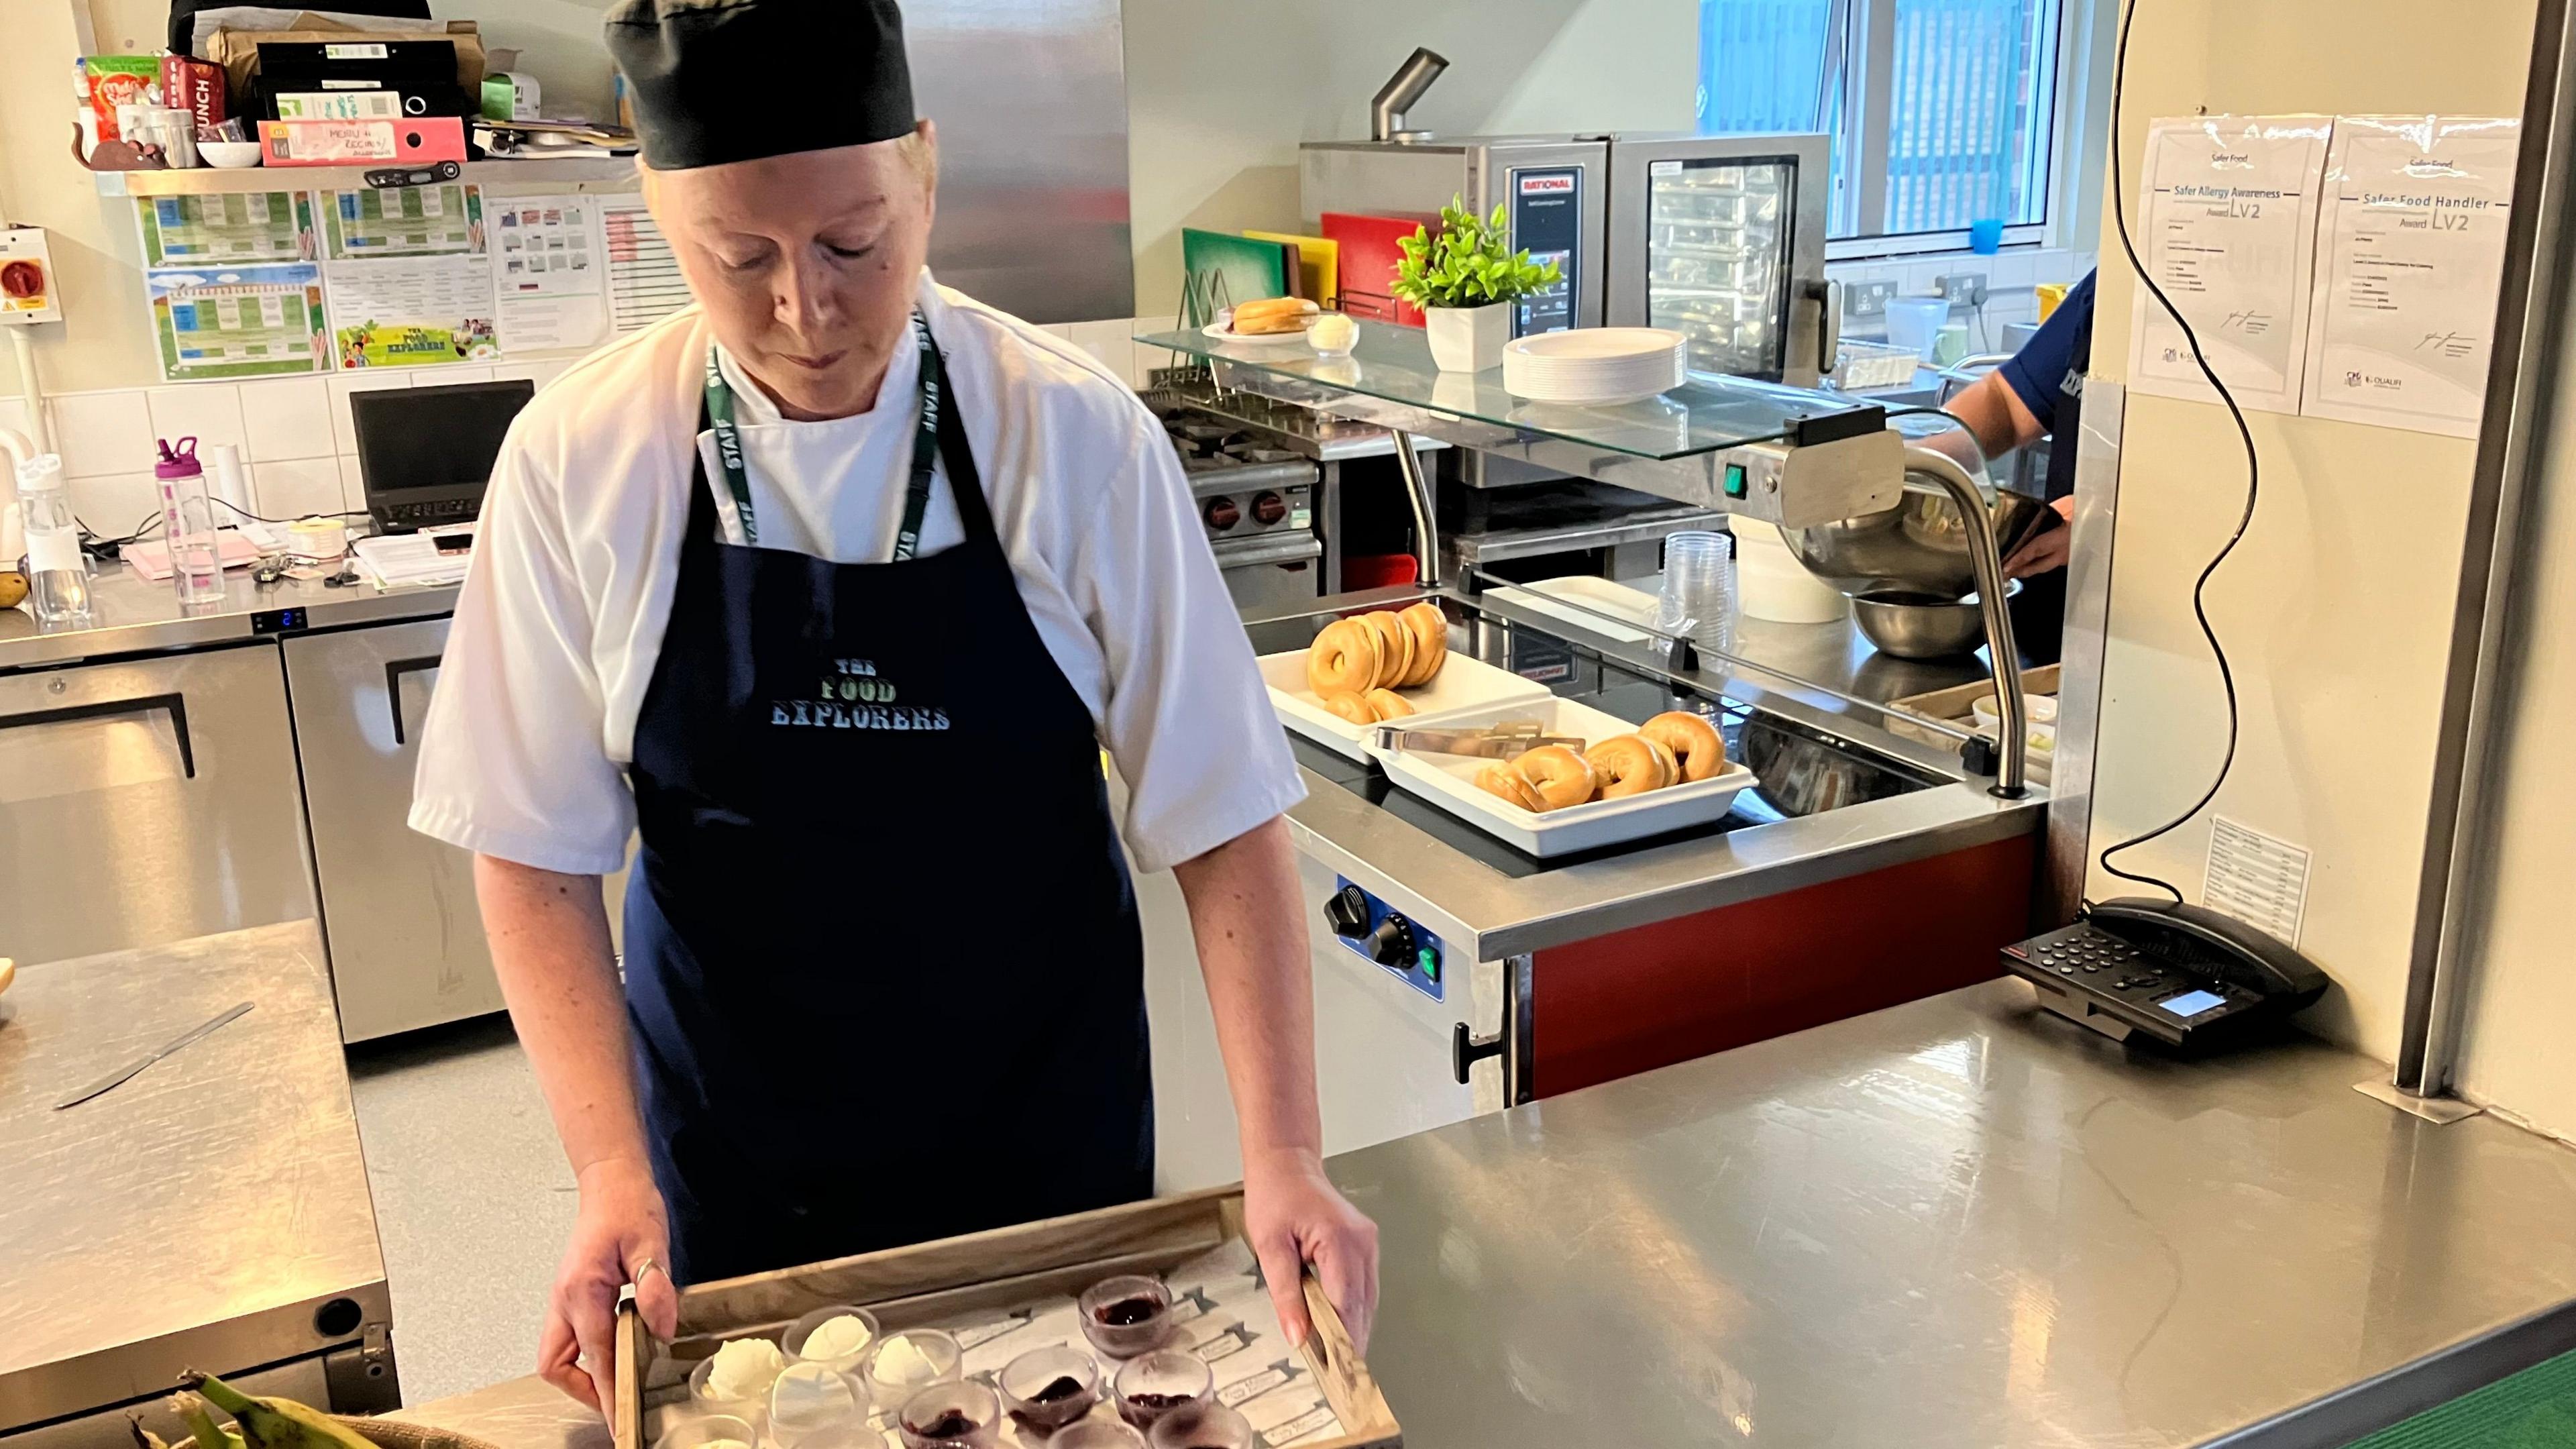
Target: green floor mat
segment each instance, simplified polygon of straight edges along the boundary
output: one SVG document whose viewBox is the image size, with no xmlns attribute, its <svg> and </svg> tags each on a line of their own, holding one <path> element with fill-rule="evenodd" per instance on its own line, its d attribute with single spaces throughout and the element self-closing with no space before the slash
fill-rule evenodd
<svg viewBox="0 0 2576 1449">
<path fill-rule="evenodd" d="M 2576 1444 L 2576 1352 L 2547 1361 L 2355 1442 L 2349 1449 L 2568 1449 Z"/>
</svg>

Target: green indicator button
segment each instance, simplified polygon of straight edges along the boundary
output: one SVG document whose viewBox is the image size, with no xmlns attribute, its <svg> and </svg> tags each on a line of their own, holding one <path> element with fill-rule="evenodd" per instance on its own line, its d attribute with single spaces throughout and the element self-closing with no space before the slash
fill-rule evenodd
<svg viewBox="0 0 2576 1449">
<path fill-rule="evenodd" d="M 1437 954 L 1431 948 L 1421 948 L 1418 953 L 1418 963 L 1421 973 L 1428 979 L 1436 982 L 1439 978 L 1439 962 Z"/>
<path fill-rule="evenodd" d="M 1727 497 L 1739 499 L 1745 498 L 1748 493 L 1748 481 L 1745 467 L 1742 463 L 1730 462 L 1725 465 L 1723 479 L 1723 489 Z"/>
</svg>

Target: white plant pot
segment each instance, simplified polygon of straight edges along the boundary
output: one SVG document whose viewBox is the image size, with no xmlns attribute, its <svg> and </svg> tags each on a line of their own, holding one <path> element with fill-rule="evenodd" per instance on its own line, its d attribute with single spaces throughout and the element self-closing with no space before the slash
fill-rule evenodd
<svg viewBox="0 0 2576 1449">
<path fill-rule="evenodd" d="M 1500 367 L 1511 335 L 1512 303 L 1496 303 L 1474 308 L 1426 308 L 1424 314 L 1429 345 L 1436 365 L 1444 371 L 1479 372 Z"/>
</svg>

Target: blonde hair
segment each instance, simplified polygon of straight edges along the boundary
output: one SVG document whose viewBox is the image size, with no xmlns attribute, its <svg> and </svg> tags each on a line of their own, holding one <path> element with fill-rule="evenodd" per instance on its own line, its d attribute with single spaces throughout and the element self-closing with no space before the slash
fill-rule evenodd
<svg viewBox="0 0 2576 1449">
<path fill-rule="evenodd" d="M 896 149 L 921 177 L 926 190 L 934 189 L 937 181 L 938 163 L 936 148 L 925 131 L 917 125 L 915 130 L 895 139 Z"/>
</svg>

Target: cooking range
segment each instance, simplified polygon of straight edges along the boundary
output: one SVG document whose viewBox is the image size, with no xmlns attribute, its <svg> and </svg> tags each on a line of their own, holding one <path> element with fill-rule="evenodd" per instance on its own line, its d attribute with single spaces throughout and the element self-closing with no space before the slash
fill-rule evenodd
<svg viewBox="0 0 2576 1449">
<path fill-rule="evenodd" d="M 1293 603 L 1320 595 L 1323 546 L 1314 534 L 1314 495 L 1320 472 L 1316 464 L 1292 450 L 1276 447 L 1248 425 L 1177 407 L 1156 409 L 1188 474 L 1197 511 L 1237 607 Z"/>
</svg>

